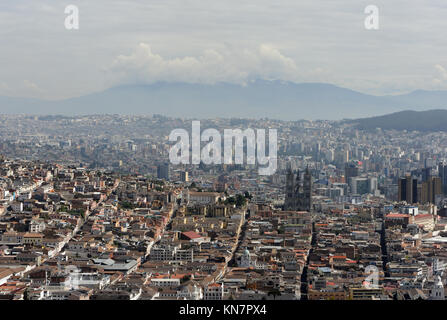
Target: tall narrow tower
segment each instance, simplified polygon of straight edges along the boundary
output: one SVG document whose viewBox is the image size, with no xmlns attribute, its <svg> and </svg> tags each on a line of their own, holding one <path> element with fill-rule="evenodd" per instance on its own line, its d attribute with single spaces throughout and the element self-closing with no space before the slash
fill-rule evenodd
<svg viewBox="0 0 447 320">
<path fill-rule="evenodd" d="M 303 180 L 301 180 L 301 176 L 299 170 L 295 173 L 289 168 L 287 174 L 286 183 L 284 210 L 301 211 L 310 211 L 312 208 L 312 178 L 309 169 L 307 168 L 303 176 Z"/>
<path fill-rule="evenodd" d="M 309 168 L 307 167 L 304 175 L 303 188 L 303 210 L 307 211 L 311 211 L 312 207 L 312 177 L 310 173 Z"/>
<path fill-rule="evenodd" d="M 289 166 L 287 173 L 286 179 L 285 200 L 285 210 L 294 210 L 295 202 L 295 176 L 291 168 Z"/>
</svg>

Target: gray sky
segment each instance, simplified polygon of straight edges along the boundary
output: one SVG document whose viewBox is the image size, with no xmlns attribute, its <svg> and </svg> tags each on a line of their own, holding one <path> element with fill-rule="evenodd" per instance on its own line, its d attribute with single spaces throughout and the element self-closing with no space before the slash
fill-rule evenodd
<svg viewBox="0 0 447 320">
<path fill-rule="evenodd" d="M 443 0 L 318 0 L 80 0 L 5 0 L 0 2 L 0 95 L 56 99 L 77 96 L 106 89 L 114 85 L 163 81 L 180 81 L 206 83 L 224 81 L 242 84 L 256 78 L 288 80 L 298 82 L 326 82 L 373 94 L 391 94 L 410 91 L 416 89 L 447 90 L 447 2 Z M 80 30 L 65 30 L 65 7 L 71 4 L 78 6 L 80 13 Z M 380 30 L 366 30 L 364 26 L 366 5 L 376 5 L 380 11 Z"/>
</svg>

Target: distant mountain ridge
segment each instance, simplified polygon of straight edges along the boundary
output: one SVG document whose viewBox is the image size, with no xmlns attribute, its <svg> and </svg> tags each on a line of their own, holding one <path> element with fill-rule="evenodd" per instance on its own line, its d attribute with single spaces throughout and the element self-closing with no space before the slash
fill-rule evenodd
<svg viewBox="0 0 447 320">
<path fill-rule="evenodd" d="M 420 90 L 407 94 L 395 96 L 375 96 L 325 83 L 294 83 L 290 82 L 257 80 L 244 86 L 226 83 L 212 85 L 179 83 L 157 83 L 149 85 L 129 85 L 112 88 L 104 91 L 75 98 L 58 101 L 50 101 L 31 99 L 0 97 L 0 113 L 13 114 L 21 113 L 30 114 L 49 114 L 72 115 L 101 114 L 161 114 L 174 117 L 203 118 L 225 117 L 256 118 L 267 118 L 287 120 L 315 119 L 336 120 L 369 117 L 411 109 L 420 111 L 447 108 L 447 91 L 424 91 Z"/>
<path fill-rule="evenodd" d="M 346 121 L 352 123 L 362 130 L 374 130 L 378 128 L 389 130 L 424 131 L 422 132 L 433 131 L 447 131 L 447 110 L 432 110 L 416 112 L 418 111 L 405 110 L 407 111 L 403 111 L 381 116 L 351 120 Z"/>
</svg>

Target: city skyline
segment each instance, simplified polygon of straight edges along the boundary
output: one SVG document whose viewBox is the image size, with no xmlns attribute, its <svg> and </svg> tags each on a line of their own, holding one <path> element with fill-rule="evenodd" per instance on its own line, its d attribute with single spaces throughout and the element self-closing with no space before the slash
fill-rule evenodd
<svg viewBox="0 0 447 320">
<path fill-rule="evenodd" d="M 310 300 L 367 300 L 372 301 L 447 300 L 447 65 L 445 36 L 447 9 L 445 0 L 406 1 L 310 0 L 94 0 L 17 0 L 0 2 L 0 239 L 0 300 L 72 301 L 77 300 L 145 301 L 143 308 L 178 317 L 261 316 L 266 319 L 276 316 L 277 309 L 288 310 L 280 300 L 288 300 L 293 315 Z M 339 303 L 344 312 L 351 311 L 349 304 Z M 318 305 L 308 305 L 322 316 Z M 132 315 L 132 309 L 118 307 L 122 311 Z M 64 314 L 46 310 L 43 314 Z"/>
<path fill-rule="evenodd" d="M 365 130 L 348 121 L 283 121 L 263 119 L 209 119 L 200 121 L 200 128 L 223 132 L 227 129 L 276 128 L 278 135 L 278 169 L 269 176 L 259 175 L 257 164 L 246 161 L 239 163 L 171 163 L 169 153 L 175 142 L 169 140 L 169 133 L 178 128 L 194 129 L 190 120 L 160 116 L 113 115 L 65 116 L 0 115 L 0 294 L 0 298 L 8 300 L 184 300 L 211 300 L 215 301 L 248 300 L 445 300 L 447 260 L 444 253 L 447 241 L 447 132 L 438 130 L 424 132 L 391 128 Z M 248 140 L 244 158 L 250 155 Z"/>
</svg>

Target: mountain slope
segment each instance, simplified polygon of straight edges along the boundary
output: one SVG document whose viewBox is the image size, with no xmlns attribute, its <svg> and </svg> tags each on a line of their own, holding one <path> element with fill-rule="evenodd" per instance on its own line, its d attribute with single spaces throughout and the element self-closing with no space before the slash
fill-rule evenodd
<svg viewBox="0 0 447 320">
<path fill-rule="evenodd" d="M 41 100 L 0 97 L 0 113 L 59 114 L 68 115 L 112 113 L 123 114 L 163 114 L 169 116 L 206 118 L 215 117 L 271 118 L 288 120 L 311 119 L 319 119 L 338 120 L 344 118 L 356 118 L 372 116 L 409 109 L 424 110 L 447 107 L 444 103 L 447 99 L 447 92 L 415 92 L 407 95 L 395 96 L 372 96 L 329 84 L 317 83 L 296 83 L 276 81 L 263 81 L 259 80 L 243 86 L 225 83 L 212 85 L 177 83 L 158 83 L 150 85 L 120 86 L 105 91 L 60 101 L 45 101 Z"/>
<path fill-rule="evenodd" d="M 390 129 L 399 130 L 406 130 L 410 131 L 414 130 L 421 131 L 447 131 L 447 110 L 431 110 L 427 111 L 403 111 L 399 112 L 376 117 L 351 120 L 349 122 L 354 123 L 359 129 L 366 130 L 372 130 L 379 128 L 390 130 Z"/>
</svg>

